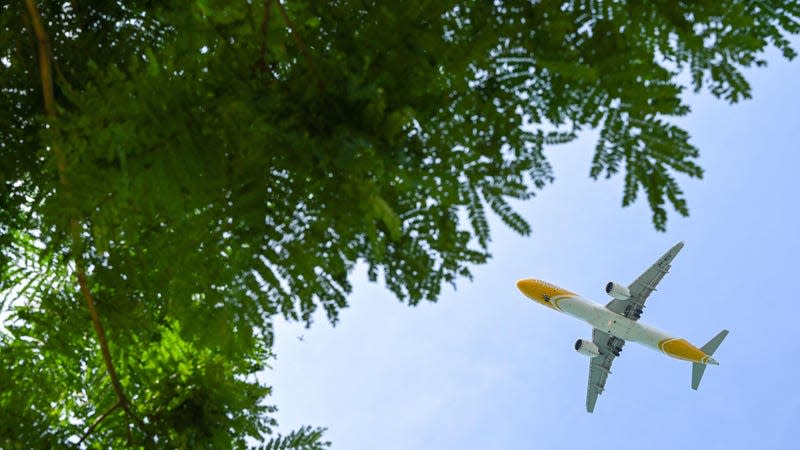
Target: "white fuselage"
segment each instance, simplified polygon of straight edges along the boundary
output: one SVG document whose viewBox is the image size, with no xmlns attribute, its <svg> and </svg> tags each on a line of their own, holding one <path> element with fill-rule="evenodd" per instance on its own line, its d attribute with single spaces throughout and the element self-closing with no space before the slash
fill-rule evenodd
<svg viewBox="0 0 800 450">
<path fill-rule="evenodd" d="M 638 342 L 661 352 L 658 344 L 675 337 L 658 329 L 622 316 L 609 310 L 602 305 L 576 295 L 574 296 L 556 297 L 553 301 L 560 310 L 566 314 L 582 320 L 599 330 L 627 341 Z"/>
</svg>

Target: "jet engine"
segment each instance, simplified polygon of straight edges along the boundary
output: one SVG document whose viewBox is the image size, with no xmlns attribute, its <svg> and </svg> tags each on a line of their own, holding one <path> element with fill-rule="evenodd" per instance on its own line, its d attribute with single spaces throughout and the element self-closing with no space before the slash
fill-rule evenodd
<svg viewBox="0 0 800 450">
<path fill-rule="evenodd" d="M 630 292 L 628 288 L 624 286 L 614 282 L 608 282 L 605 289 L 606 293 L 616 299 L 621 300 L 626 300 L 631 297 Z"/>
<path fill-rule="evenodd" d="M 579 353 L 585 356 L 592 357 L 599 356 L 600 352 L 598 346 L 589 340 L 582 339 L 578 339 L 575 344 L 575 350 Z"/>
</svg>

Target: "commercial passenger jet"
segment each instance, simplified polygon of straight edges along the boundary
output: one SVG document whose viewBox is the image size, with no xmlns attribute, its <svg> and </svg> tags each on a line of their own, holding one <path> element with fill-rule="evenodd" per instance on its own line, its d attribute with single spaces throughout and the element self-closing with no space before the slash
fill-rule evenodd
<svg viewBox="0 0 800 450">
<path fill-rule="evenodd" d="M 627 287 L 610 281 L 604 290 L 614 299 L 604 306 L 583 298 L 576 294 L 541 280 L 525 279 L 517 281 L 517 286 L 523 294 L 543 305 L 587 322 L 594 328 L 592 340 L 580 339 L 575 343 L 575 350 L 591 359 L 586 402 L 587 412 L 593 412 L 598 395 L 602 393 L 614 358 L 619 355 L 626 341 L 637 342 L 675 358 L 692 362 L 692 389 L 697 389 L 707 365 L 719 365 L 712 355 L 727 335 L 729 330 L 724 330 L 699 349 L 685 340 L 639 322 L 645 301 L 669 269 L 672 261 L 685 244 L 680 242 L 666 252 L 663 256 Z"/>
</svg>

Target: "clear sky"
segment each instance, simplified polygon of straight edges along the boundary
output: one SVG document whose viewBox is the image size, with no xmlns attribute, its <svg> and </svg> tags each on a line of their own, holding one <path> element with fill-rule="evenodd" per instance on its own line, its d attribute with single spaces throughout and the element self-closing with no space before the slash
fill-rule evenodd
<svg viewBox="0 0 800 450">
<path fill-rule="evenodd" d="M 622 209 L 622 178 L 593 182 L 588 175 L 596 134 L 588 133 L 570 145 L 551 147 L 547 154 L 554 166 L 556 181 L 533 199 L 518 206 L 534 229 L 532 236 L 522 238 L 494 219 L 490 263 L 474 269 L 475 281 L 460 280 L 457 290 L 446 288 L 438 303 L 411 308 L 399 303 L 382 285 L 367 283 L 363 268 L 354 274 L 354 292 L 335 329 L 320 316 L 310 330 L 296 324 L 277 324 L 275 369 L 265 375 L 275 390 L 272 400 L 277 406 L 281 432 L 306 424 L 326 426 L 334 449 L 528 449 L 532 448 L 705 449 L 799 448 L 796 432 L 800 421 L 799 365 L 800 243 L 800 152 L 800 62 L 787 63 L 771 51 L 768 68 L 748 71 L 754 99 L 732 106 L 707 94 L 686 93 L 693 112 L 678 122 L 689 130 L 706 172 L 704 180 L 680 179 L 692 214 L 686 219 L 671 211 L 666 234 L 654 231 L 646 201 Z M 641 320 L 701 345 L 725 327 L 732 331 L 714 356 L 721 365 L 709 367 L 698 392 L 690 389 L 691 363 L 675 360 L 631 342 L 615 362 L 594 414 L 586 414 L 584 405 L 590 360 L 572 350 L 576 338 L 591 338 L 591 326 L 527 300 L 514 286 L 517 278 L 541 278 L 605 304 L 604 284 L 611 279 L 627 285 L 673 244 L 682 240 L 687 244 L 649 301 Z"/>
</svg>

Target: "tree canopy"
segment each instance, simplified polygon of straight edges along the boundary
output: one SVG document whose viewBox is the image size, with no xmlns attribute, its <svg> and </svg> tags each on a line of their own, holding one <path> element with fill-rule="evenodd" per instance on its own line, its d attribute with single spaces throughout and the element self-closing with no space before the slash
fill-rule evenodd
<svg viewBox="0 0 800 450">
<path fill-rule="evenodd" d="M 470 266 L 487 262 L 490 236 L 487 214 L 496 214 L 513 230 L 528 235 L 531 226 L 508 202 L 528 199 L 554 179 L 544 149 L 575 139 L 582 130 L 599 129 L 590 177 L 624 176 L 623 207 L 644 196 L 658 231 L 666 228 L 668 205 L 684 217 L 689 212 L 678 177 L 702 177 L 697 150 L 672 119 L 691 112 L 681 96 L 686 89 L 705 90 L 725 101 L 736 102 L 751 96 L 743 68 L 765 65 L 763 50 L 772 45 L 790 59 L 796 55 L 787 38 L 799 30 L 800 3 L 786 0 L 606 1 L 385 2 L 365 0 L 152 2 L 23 0 L 0 5 L 0 291 L 4 292 L 0 353 L 0 442 L 1 448 L 80 447 L 238 448 L 260 442 L 268 448 L 324 448 L 322 429 L 307 427 L 275 437 L 269 386 L 255 377 L 271 359 L 272 319 L 279 315 L 308 324 L 319 307 L 334 324 L 350 293 L 349 275 L 356 263 L 365 262 L 371 281 L 381 280 L 401 302 L 435 301 L 443 285 L 470 277 Z"/>
</svg>

